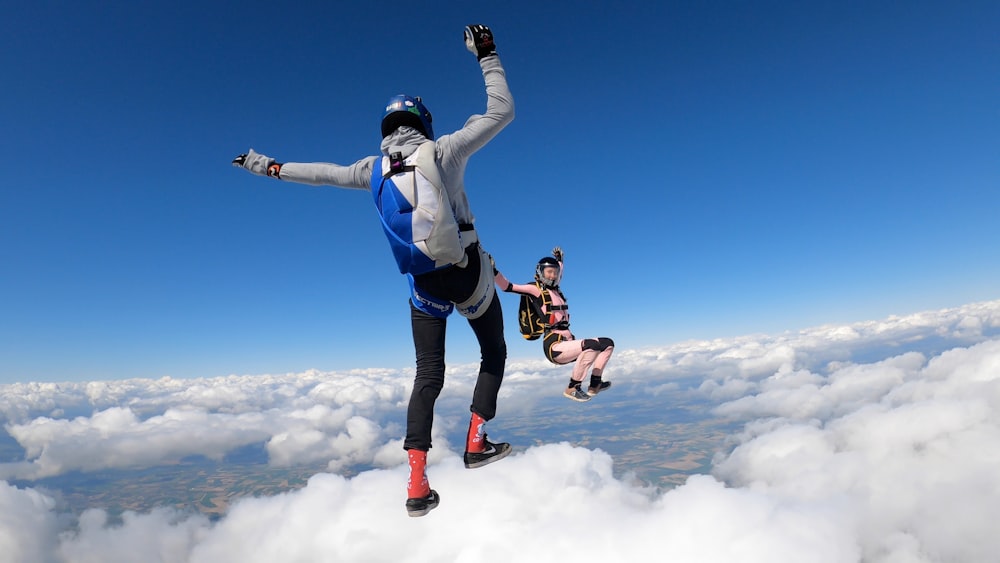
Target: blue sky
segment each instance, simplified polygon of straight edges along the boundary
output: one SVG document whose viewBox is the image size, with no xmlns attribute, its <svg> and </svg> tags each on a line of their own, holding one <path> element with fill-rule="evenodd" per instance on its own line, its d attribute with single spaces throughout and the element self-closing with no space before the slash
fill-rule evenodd
<svg viewBox="0 0 1000 563">
<path fill-rule="evenodd" d="M 452 131 L 485 106 L 481 72 L 461 41 L 463 25 L 478 21 L 492 26 L 518 110 L 514 122 L 470 161 L 465 181 L 482 238 L 506 275 L 526 281 L 536 260 L 557 243 L 567 251 L 566 289 L 578 336 L 611 336 L 624 348 L 868 319 L 997 298 L 1000 194 L 1000 43 L 1000 6 L 993 2 L 828 3 L 730 2 L 688 3 L 439 3 L 372 9 L 368 3 L 279 6 L 255 2 L 201 3 L 132 3 L 94 8 L 52 2 L 8 7 L 0 24 L 0 62 L 7 75 L 0 93 L 0 152 L 6 161 L 0 194 L 0 381 L 60 381 L 165 376 L 186 377 L 403 366 L 413 363 L 405 292 L 366 193 L 279 183 L 230 167 L 230 159 L 250 147 L 285 161 L 351 162 L 378 151 L 378 116 L 386 98 L 401 92 L 422 96 L 433 113 L 438 135 Z M 449 336 L 449 362 L 471 362 L 479 358 L 469 329 L 455 316 Z M 504 296 L 510 357 L 537 357 L 540 345 L 521 341 L 515 326 L 516 298 Z"/>
</svg>

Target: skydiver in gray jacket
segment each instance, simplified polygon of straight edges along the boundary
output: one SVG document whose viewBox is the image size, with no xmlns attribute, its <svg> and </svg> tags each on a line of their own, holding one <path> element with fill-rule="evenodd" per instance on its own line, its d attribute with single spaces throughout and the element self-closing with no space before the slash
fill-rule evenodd
<svg viewBox="0 0 1000 563">
<path fill-rule="evenodd" d="M 471 116 L 460 130 L 434 139 L 431 115 L 420 98 L 401 95 L 389 99 L 381 124 L 381 155 L 367 157 L 347 166 L 328 163 L 280 163 L 251 149 L 235 158 L 232 163 L 259 175 L 297 183 L 377 191 L 392 159 L 412 157 L 420 146 L 433 140 L 434 159 L 460 230 L 460 259 L 425 273 L 408 273 L 412 332 L 416 355 L 416 374 L 407 414 L 407 427 L 404 449 L 408 451 L 409 469 L 406 508 L 409 516 L 422 516 L 439 504 L 439 494 L 430 488 L 425 472 L 427 452 L 430 448 L 434 404 L 444 384 L 446 318 L 455 308 L 468 319 L 481 347 L 481 365 L 470 408 L 471 412 L 464 462 L 467 468 L 481 467 L 509 455 L 511 444 L 488 442 L 483 425 L 495 416 L 497 397 L 505 368 L 506 352 L 501 305 L 494 288 L 491 259 L 480 244 L 464 186 L 464 173 L 469 156 L 481 148 L 514 118 L 514 105 L 490 29 L 483 25 L 470 25 L 465 28 L 465 44 L 480 62 L 486 86 L 487 105 L 485 114 Z"/>
</svg>

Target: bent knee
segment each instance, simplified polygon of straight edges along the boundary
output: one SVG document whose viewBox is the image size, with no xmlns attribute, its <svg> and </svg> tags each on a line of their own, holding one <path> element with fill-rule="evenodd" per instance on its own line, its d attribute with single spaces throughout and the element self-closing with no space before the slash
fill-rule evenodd
<svg viewBox="0 0 1000 563">
<path fill-rule="evenodd" d="M 508 350 L 504 341 L 490 346 L 485 346 L 481 348 L 482 361 L 503 361 L 507 359 Z"/>
<path fill-rule="evenodd" d="M 604 337 L 602 337 L 595 339 L 584 339 L 582 347 L 583 350 L 592 350 L 600 352 L 613 347 L 614 343 L 612 339 Z"/>
</svg>

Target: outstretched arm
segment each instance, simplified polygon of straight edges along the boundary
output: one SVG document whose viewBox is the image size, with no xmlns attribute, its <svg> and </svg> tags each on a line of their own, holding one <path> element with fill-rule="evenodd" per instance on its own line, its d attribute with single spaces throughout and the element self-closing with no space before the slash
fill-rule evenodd
<svg viewBox="0 0 1000 563">
<path fill-rule="evenodd" d="M 495 279 L 495 283 L 498 289 L 505 292 L 509 292 L 532 295 L 540 298 L 541 294 L 538 288 L 535 284 L 514 284 L 505 276 L 494 267 Z"/>
<path fill-rule="evenodd" d="M 374 156 L 367 157 L 347 166 L 330 163 L 278 163 L 275 159 L 249 149 L 248 153 L 237 156 L 232 163 L 258 175 L 264 175 L 282 180 L 315 186 L 326 185 L 352 189 L 370 189 L 371 175 L 378 158 Z"/>
</svg>

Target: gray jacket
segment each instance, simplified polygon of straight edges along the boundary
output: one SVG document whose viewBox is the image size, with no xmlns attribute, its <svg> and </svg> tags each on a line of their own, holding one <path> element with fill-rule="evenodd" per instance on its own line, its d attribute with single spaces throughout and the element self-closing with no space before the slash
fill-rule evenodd
<svg viewBox="0 0 1000 563">
<path fill-rule="evenodd" d="M 460 130 L 436 138 L 436 157 L 442 173 L 442 177 L 459 223 L 474 223 L 474 217 L 470 209 L 464 186 L 464 174 L 468 158 L 489 141 L 514 118 L 514 105 L 505 77 L 505 73 L 498 56 L 489 56 L 480 61 L 487 93 L 487 106 L 485 114 L 471 116 Z M 370 156 L 346 166 L 329 163 L 302 163 L 288 162 L 281 165 L 280 180 L 312 185 L 327 185 L 352 189 L 370 189 L 373 170 L 381 156 Z M 380 143 L 382 156 L 399 151 L 404 158 L 415 151 L 420 144 L 426 141 L 425 137 L 414 129 L 405 126 L 399 128 Z M 242 166 L 252 172 L 264 175 L 275 159 L 256 153 L 251 148 Z"/>
</svg>

